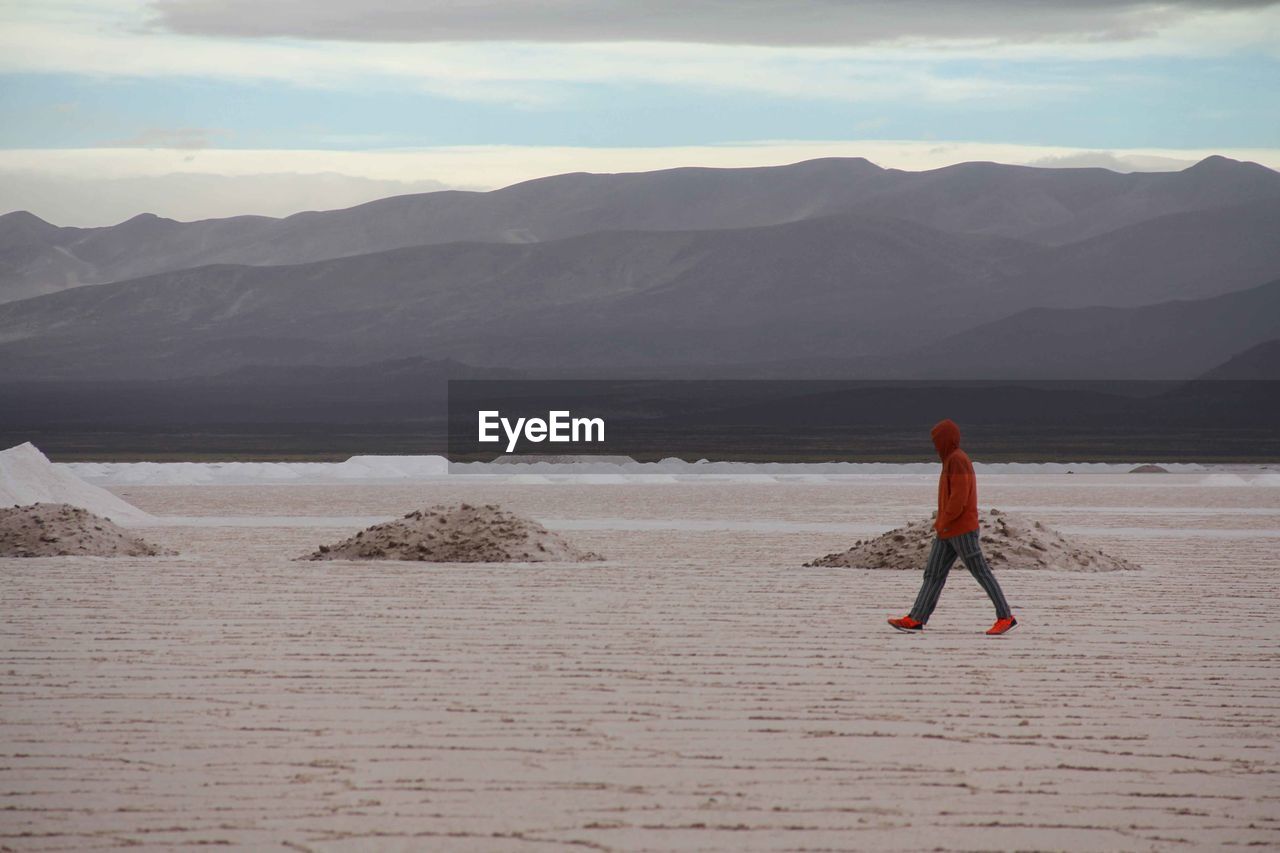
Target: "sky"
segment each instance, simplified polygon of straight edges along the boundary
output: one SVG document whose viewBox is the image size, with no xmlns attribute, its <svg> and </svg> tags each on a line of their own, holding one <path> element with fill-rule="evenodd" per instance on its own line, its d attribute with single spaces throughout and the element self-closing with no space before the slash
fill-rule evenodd
<svg viewBox="0 0 1280 853">
<path fill-rule="evenodd" d="M 380 0 L 0 0 L 0 212 L 24 208 L 61 225 L 102 225 L 146 211 L 181 219 L 339 207 L 393 194 L 451 188 L 489 189 L 544 175 L 574 171 L 629 171 L 667 167 L 772 165 L 825 156 L 864 156 L 886 167 L 925 170 L 971 159 L 1050 166 L 1101 166 L 1123 171 L 1182 168 L 1214 152 L 1280 168 L 1280 2 L 1073 0 Z"/>
</svg>

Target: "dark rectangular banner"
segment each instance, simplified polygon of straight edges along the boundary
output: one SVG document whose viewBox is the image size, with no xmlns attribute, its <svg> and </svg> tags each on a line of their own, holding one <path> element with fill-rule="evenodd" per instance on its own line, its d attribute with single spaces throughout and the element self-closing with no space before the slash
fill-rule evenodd
<svg viewBox="0 0 1280 853">
<path fill-rule="evenodd" d="M 667 458 L 761 461 L 856 461 L 925 459 L 930 457 L 929 428 L 944 417 L 961 423 L 967 446 L 989 460 L 1088 460 L 1145 458 L 1252 461 L 1280 459 L 1280 384 L 1272 381 L 1119 382 L 1051 381 L 975 382 L 537 380 L 460 380 L 448 384 L 448 455 L 452 461 L 490 460 L 503 457 L 627 456 L 643 462 Z"/>
</svg>

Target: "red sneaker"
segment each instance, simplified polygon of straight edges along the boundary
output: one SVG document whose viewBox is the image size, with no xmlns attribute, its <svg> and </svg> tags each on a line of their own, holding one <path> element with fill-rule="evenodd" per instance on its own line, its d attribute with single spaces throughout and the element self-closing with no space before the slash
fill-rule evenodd
<svg viewBox="0 0 1280 853">
<path fill-rule="evenodd" d="M 916 620 L 909 616 L 905 616 L 901 618 L 891 618 L 887 620 L 890 625 L 901 632 L 908 633 L 915 633 L 923 630 L 924 624 Z"/>
<path fill-rule="evenodd" d="M 995 636 L 1004 634 L 1016 627 L 1018 621 L 1012 616 L 998 619 L 991 628 L 986 631 L 987 635 Z"/>
</svg>

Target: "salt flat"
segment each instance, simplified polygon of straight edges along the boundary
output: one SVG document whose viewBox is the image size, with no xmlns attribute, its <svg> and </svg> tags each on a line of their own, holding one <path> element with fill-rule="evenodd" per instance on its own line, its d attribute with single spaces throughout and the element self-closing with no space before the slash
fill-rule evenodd
<svg viewBox="0 0 1280 853">
<path fill-rule="evenodd" d="M 18 850 L 222 844 L 291 849 L 532 850 L 569 846 L 621 850 L 1045 849 L 1144 850 L 1280 846 L 1280 629 L 1276 622 L 1280 487 L 1206 484 L 1203 475 L 1038 474 L 984 477 L 982 505 L 1024 511 L 1146 567 L 1139 573 L 1006 572 L 1000 576 L 1022 626 L 1004 639 L 985 638 L 991 607 L 964 570 L 955 572 L 926 636 L 896 635 L 883 622 L 911 604 L 917 573 L 800 568 L 800 563 L 927 512 L 935 495 L 930 476 L 831 483 L 510 484 L 456 479 L 401 485 L 113 486 L 110 490 L 170 523 L 145 530 L 151 541 L 183 552 L 173 559 L 0 559 L 4 619 L 0 631 L 0 845 Z M 541 520 L 610 560 L 604 564 L 515 566 L 292 562 L 291 558 L 354 531 L 353 524 L 451 500 L 494 502 Z"/>
</svg>

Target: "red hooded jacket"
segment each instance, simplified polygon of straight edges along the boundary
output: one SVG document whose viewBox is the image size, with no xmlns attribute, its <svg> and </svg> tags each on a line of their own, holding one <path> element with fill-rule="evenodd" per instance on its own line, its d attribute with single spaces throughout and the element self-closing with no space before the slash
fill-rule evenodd
<svg viewBox="0 0 1280 853">
<path fill-rule="evenodd" d="M 938 506 L 935 528 L 940 538 L 951 538 L 979 529 L 977 499 L 976 476 L 970 459 L 960 447 L 960 429 L 952 420 L 943 420 L 933 427 L 931 434 L 934 445 L 943 464 L 938 489 Z"/>
</svg>

